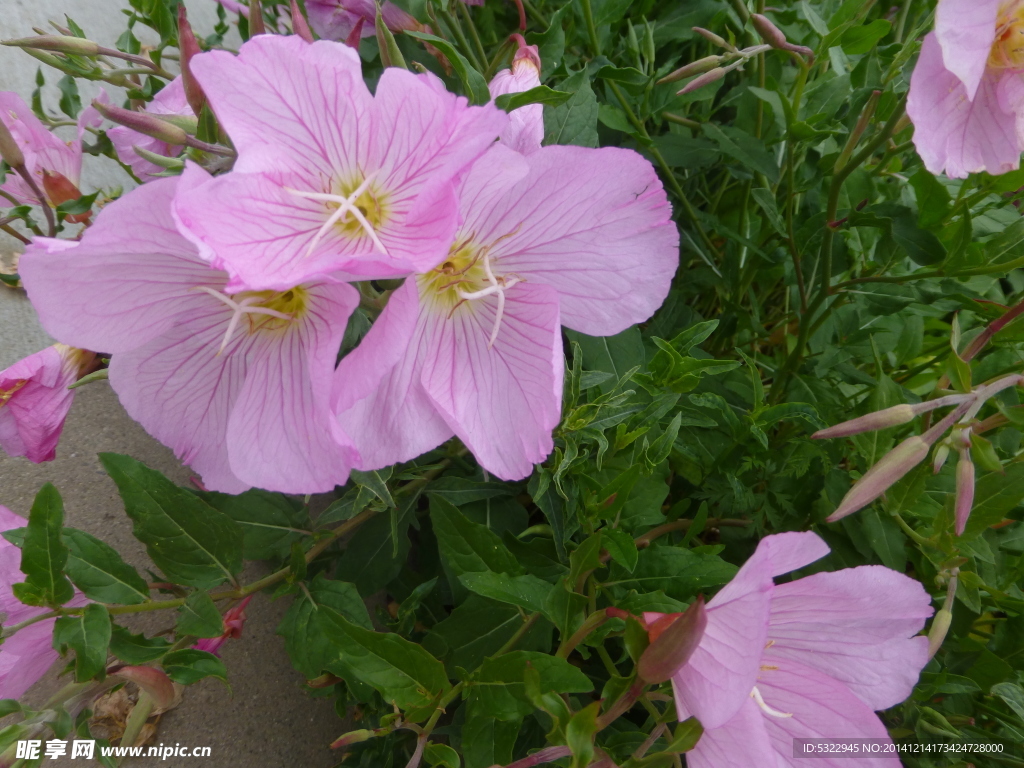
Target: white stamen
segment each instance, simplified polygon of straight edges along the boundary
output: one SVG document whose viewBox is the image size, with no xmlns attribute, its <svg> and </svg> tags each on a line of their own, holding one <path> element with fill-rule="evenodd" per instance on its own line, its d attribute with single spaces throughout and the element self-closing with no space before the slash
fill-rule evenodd
<svg viewBox="0 0 1024 768">
<path fill-rule="evenodd" d="M 247 297 L 238 302 L 228 296 L 208 286 L 198 286 L 194 289 L 204 292 L 225 304 L 233 310 L 232 315 L 218 352 L 218 356 L 223 352 L 233 335 L 243 314 L 256 314 L 270 316 L 285 320 L 292 320 L 291 315 L 265 307 L 250 306 L 259 300 L 255 297 Z"/>
<path fill-rule="evenodd" d="M 339 206 L 321 227 L 307 248 L 305 256 L 309 256 L 332 226 L 337 222 L 346 223 L 348 213 L 352 215 L 364 230 L 375 246 L 383 255 L 389 255 L 372 226 L 354 203 L 368 189 L 376 174 L 375 172 L 368 175 L 358 187 L 348 196 L 327 193 L 307 192 L 286 187 L 287 191 L 299 197 L 321 202 L 333 202 Z"/>
<path fill-rule="evenodd" d="M 755 686 L 750 695 L 764 712 L 772 717 L 781 718 L 789 718 L 793 716 L 793 713 L 785 713 L 774 709 L 766 704 L 758 688 Z"/>
<path fill-rule="evenodd" d="M 509 279 L 505 277 L 499 279 L 493 274 L 489 262 L 489 254 L 485 251 L 483 255 L 483 266 L 485 274 L 490 285 L 486 288 L 473 292 L 468 292 L 456 288 L 457 295 L 464 300 L 473 300 L 496 294 L 498 298 L 498 305 L 494 325 L 489 339 L 488 348 L 492 348 L 496 340 L 503 317 L 505 302 L 505 291 L 520 282 L 521 278 L 514 276 Z"/>
</svg>

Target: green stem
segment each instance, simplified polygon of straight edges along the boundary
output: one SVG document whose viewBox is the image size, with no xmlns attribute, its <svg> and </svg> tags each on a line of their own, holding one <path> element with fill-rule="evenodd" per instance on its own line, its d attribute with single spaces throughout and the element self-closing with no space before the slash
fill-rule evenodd
<svg viewBox="0 0 1024 768">
<path fill-rule="evenodd" d="M 550 25 L 550 22 L 544 14 L 534 6 L 531 0 L 523 0 L 525 9 L 544 29 L 548 29 Z"/>
<path fill-rule="evenodd" d="M 600 47 L 600 43 L 593 15 L 591 0 L 581 0 L 584 18 L 588 33 L 591 48 L 593 56 L 599 56 L 601 52 Z"/>
<path fill-rule="evenodd" d="M 935 548 L 935 544 L 915 531 L 902 517 L 898 512 L 890 513 L 906 535 L 916 543 L 931 548 Z"/>
<path fill-rule="evenodd" d="M 458 46 L 466 56 L 474 68 L 481 72 L 484 70 L 484 64 L 477 60 L 477 56 L 474 50 L 470 47 L 459 22 L 451 13 L 442 7 L 440 10 L 440 16 L 446 23 L 455 39 Z"/>
<path fill-rule="evenodd" d="M 480 37 L 479 32 L 474 22 L 468 6 L 463 2 L 458 2 L 457 4 L 467 24 L 478 56 L 482 65 L 488 62 L 488 58 Z"/>
</svg>

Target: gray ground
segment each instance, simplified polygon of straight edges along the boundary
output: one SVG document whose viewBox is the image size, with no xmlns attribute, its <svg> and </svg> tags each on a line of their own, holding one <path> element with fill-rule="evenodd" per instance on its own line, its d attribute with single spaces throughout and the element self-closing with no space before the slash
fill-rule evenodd
<svg viewBox="0 0 1024 768">
<path fill-rule="evenodd" d="M 226 642 L 221 653 L 229 671 L 230 688 L 210 679 L 189 688 L 181 706 L 163 716 L 155 742 L 212 747 L 210 758 L 137 759 L 128 764 L 174 766 L 201 765 L 210 768 L 260 768 L 332 766 L 340 758 L 326 746 L 346 729 L 328 700 L 311 698 L 300 689 L 302 678 L 292 668 L 275 629 L 286 607 L 285 600 L 273 603 L 260 594 L 250 605 L 243 638 Z M 38 466 L 0 453 L 0 503 L 26 516 L 35 493 L 44 482 L 52 481 L 64 496 L 69 524 L 85 530 L 112 544 L 133 564 L 143 569 L 148 562 L 142 547 L 133 537 L 114 485 L 104 473 L 95 454 L 102 451 L 127 453 L 182 483 L 189 477 L 170 451 L 156 442 L 126 416 L 107 384 L 100 382 L 79 390 L 61 441 L 56 461 Z M 128 6 L 127 0 L 0 0 L 0 38 L 22 37 L 67 12 L 99 43 L 110 45 L 122 29 L 119 9 Z M 36 321 L 30 306 L 22 293 L 0 287 L 0 370 L 51 343 Z M 37 62 L 16 50 L 0 47 L 0 90 L 15 90 L 26 99 L 31 91 Z M 212 30 L 215 0 L 187 0 L 190 17 L 199 32 Z M 86 186 L 125 184 L 119 168 L 103 169 L 94 164 L 85 171 Z M 60 685 L 53 672 L 28 694 L 37 702 Z M 135 627 L 159 630 L 171 622 L 155 615 Z M 45 760 L 45 765 L 90 765 L 80 760 Z M 13 250 L 11 240 L 0 240 L 0 254 Z"/>
</svg>

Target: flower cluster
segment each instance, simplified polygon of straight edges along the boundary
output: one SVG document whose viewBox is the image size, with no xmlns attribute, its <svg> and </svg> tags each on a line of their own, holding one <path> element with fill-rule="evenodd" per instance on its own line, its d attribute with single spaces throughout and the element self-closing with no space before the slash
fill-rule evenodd
<svg viewBox="0 0 1024 768">
<path fill-rule="evenodd" d="M 299 36 L 256 35 L 236 55 L 217 50 L 185 57 L 187 72 L 110 137 L 121 158 L 146 183 L 105 207 L 77 241 L 37 237 L 19 262 L 22 280 L 46 330 L 63 343 L 111 355 L 109 380 L 130 415 L 198 472 L 209 489 L 236 493 L 253 486 L 291 493 L 323 492 L 345 482 L 351 468 L 371 470 L 416 457 L 457 435 L 486 470 L 503 479 L 522 479 L 552 450 L 552 431 L 560 419 L 563 361 L 561 325 L 592 335 L 611 335 L 650 317 L 666 296 L 678 263 L 678 236 L 665 193 L 651 164 L 631 149 L 540 146 L 543 130 L 540 107 L 524 106 L 510 119 L 492 104 L 471 107 L 433 76 L 387 68 L 372 93 L 365 86 L 356 50 L 331 40 L 309 43 Z M 179 177 L 162 173 L 179 121 L 191 119 L 205 99 L 237 153 L 230 170 L 213 174 L 190 160 Z M 490 87 L 495 95 L 539 85 L 538 52 L 521 42 L 512 70 L 499 73 Z M 361 300 L 382 312 L 359 346 L 337 363 L 346 324 Z M 405 280 L 385 301 L 373 281 Z M 121 114 L 100 102 L 104 114 Z"/>
</svg>

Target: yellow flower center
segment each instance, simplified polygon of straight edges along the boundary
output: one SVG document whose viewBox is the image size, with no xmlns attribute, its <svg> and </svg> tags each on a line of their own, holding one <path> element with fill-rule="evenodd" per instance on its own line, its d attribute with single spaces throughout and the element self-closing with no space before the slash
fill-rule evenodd
<svg viewBox="0 0 1024 768">
<path fill-rule="evenodd" d="M 1002 69 L 1019 69 L 1024 68 L 1024 3 L 1020 0 L 1012 0 L 1001 5 L 997 22 L 996 36 L 989 55 L 988 64 L 991 68 Z"/>
<path fill-rule="evenodd" d="M 29 382 L 23 379 L 15 382 L 13 386 L 7 389 L 0 389 L 0 407 L 2 407 L 22 388 Z"/>
<path fill-rule="evenodd" d="M 376 251 L 387 255 L 387 250 L 379 238 L 378 231 L 390 217 L 389 195 L 378 186 L 375 180 L 375 172 L 365 176 L 358 174 L 350 180 L 340 183 L 331 192 L 313 192 L 284 188 L 294 196 L 324 204 L 327 218 L 307 247 L 305 255 L 309 256 L 327 233 L 334 227 L 351 240 L 368 237 Z"/>
<path fill-rule="evenodd" d="M 224 350 L 233 337 L 243 318 L 247 321 L 247 334 L 252 335 L 258 332 L 276 332 L 288 328 L 291 323 L 302 316 L 306 311 L 309 297 L 307 290 L 301 285 L 282 292 L 269 291 L 250 291 L 232 295 L 228 295 L 207 286 L 198 286 L 194 289 L 206 293 L 229 307 L 232 311 L 218 354 Z"/>
</svg>

